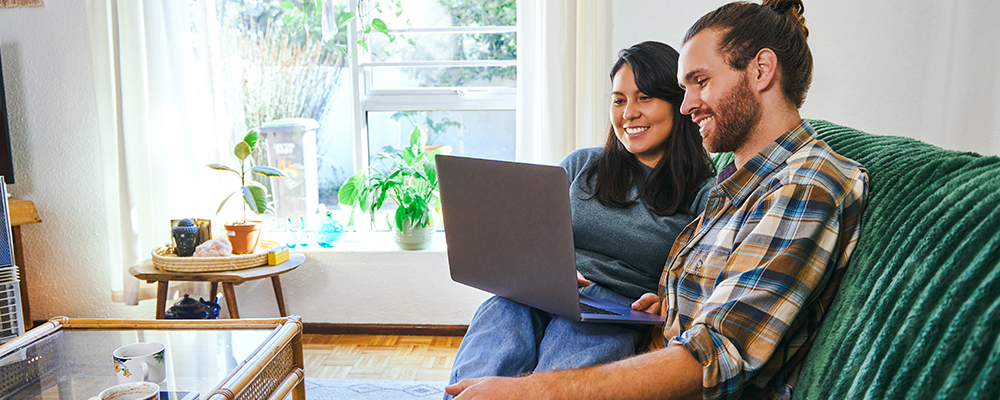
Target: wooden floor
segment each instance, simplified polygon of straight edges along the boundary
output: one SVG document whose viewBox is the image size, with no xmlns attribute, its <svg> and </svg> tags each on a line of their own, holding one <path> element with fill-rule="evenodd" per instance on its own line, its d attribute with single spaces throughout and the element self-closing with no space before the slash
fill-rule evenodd
<svg viewBox="0 0 1000 400">
<path fill-rule="evenodd" d="M 407 380 L 416 381 L 447 381 L 458 348 L 462 338 L 455 336 L 400 336 L 378 335 L 337 335 L 303 334 L 303 348 L 306 377 L 314 378 L 337 379 Z"/>
</svg>

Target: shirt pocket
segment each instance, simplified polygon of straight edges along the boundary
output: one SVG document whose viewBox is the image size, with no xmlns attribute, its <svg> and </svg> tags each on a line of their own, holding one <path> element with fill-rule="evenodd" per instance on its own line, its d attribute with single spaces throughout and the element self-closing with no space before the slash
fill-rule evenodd
<svg viewBox="0 0 1000 400">
<path fill-rule="evenodd" d="M 687 261 L 684 265 L 684 274 L 688 275 L 688 279 L 697 279 L 702 286 L 714 286 L 714 282 L 722 275 L 731 253 L 731 249 L 711 246 L 694 252 L 688 256 Z"/>
</svg>

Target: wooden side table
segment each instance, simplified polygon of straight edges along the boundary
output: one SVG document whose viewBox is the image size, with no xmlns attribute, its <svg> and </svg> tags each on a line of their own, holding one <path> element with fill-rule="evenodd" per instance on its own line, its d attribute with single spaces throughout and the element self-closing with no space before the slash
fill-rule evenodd
<svg viewBox="0 0 1000 400">
<path fill-rule="evenodd" d="M 214 299 L 217 293 L 219 283 L 222 284 L 225 301 L 231 318 L 238 319 L 239 315 L 234 287 L 246 281 L 267 278 L 271 279 L 279 311 L 281 317 L 287 317 L 280 282 L 279 275 L 290 271 L 302 264 L 305 260 L 305 254 L 291 254 L 289 260 L 274 266 L 264 266 L 232 271 L 206 272 L 170 272 L 157 269 L 153 264 L 152 259 L 148 259 L 139 264 L 129 268 L 129 273 L 138 279 L 145 280 L 149 283 L 158 282 L 156 319 L 164 319 L 169 281 L 186 281 L 207 282 L 211 283 L 210 299 Z"/>
<path fill-rule="evenodd" d="M 10 220 L 12 239 L 14 257 L 14 261 L 18 269 L 22 316 L 25 330 L 30 330 L 33 326 L 33 321 L 31 316 L 28 295 L 26 276 L 22 248 L 21 225 L 38 223 L 42 222 L 32 201 L 14 199 L 10 198 L 8 201 L 8 208 Z"/>
</svg>

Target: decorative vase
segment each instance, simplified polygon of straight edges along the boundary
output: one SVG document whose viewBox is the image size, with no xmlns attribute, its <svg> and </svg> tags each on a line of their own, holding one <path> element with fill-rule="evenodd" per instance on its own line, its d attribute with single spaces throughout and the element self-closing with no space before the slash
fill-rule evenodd
<svg viewBox="0 0 1000 400">
<path fill-rule="evenodd" d="M 332 212 L 328 211 L 326 213 L 326 219 L 321 223 L 316 231 L 316 240 L 320 247 L 331 248 L 335 246 L 342 235 L 344 231 L 342 224 L 333 218 Z"/>
<path fill-rule="evenodd" d="M 306 228 L 306 223 L 304 217 L 300 216 L 300 228 L 296 236 L 299 242 L 299 246 L 304 247 L 308 246 L 309 242 L 309 237 L 310 237 L 309 233 Z"/>
<path fill-rule="evenodd" d="M 238 222 L 225 224 L 228 238 L 233 247 L 232 254 L 252 254 L 258 246 L 260 237 L 261 221 L 248 221 L 244 222 Z"/>
<path fill-rule="evenodd" d="M 426 227 L 405 227 L 402 229 L 393 229 L 396 243 L 402 250 L 422 250 L 428 248 L 433 238 L 433 235 L 436 230 L 432 221 Z"/>
<path fill-rule="evenodd" d="M 286 245 L 290 248 L 295 248 L 298 244 L 298 239 L 296 234 L 290 217 L 287 220 L 287 231 L 285 235 L 285 241 Z"/>
<path fill-rule="evenodd" d="M 192 256 L 198 243 L 199 236 L 198 232 L 199 228 L 195 226 L 193 220 L 184 218 L 180 220 L 175 227 L 172 228 L 172 235 L 175 245 L 175 254 L 181 257 L 187 257 Z"/>
</svg>

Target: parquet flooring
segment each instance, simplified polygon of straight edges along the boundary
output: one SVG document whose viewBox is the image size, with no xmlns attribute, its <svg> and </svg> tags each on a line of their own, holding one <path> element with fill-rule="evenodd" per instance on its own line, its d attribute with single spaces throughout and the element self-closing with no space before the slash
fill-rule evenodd
<svg viewBox="0 0 1000 400">
<path fill-rule="evenodd" d="M 306 377 L 332 379 L 410 380 L 415 381 L 447 381 L 458 348 L 462 338 L 450 336 L 401 336 L 379 335 L 339 335 L 303 334 L 303 348 Z"/>
</svg>

